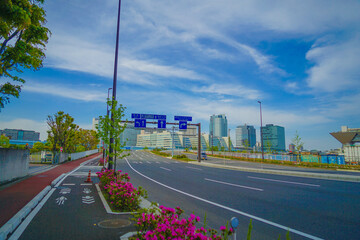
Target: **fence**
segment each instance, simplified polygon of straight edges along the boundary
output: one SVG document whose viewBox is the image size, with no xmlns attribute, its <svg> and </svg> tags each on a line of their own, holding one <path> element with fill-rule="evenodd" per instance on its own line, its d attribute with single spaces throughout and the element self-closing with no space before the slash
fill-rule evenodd
<svg viewBox="0 0 360 240">
<path fill-rule="evenodd" d="M 61 163 L 66 161 L 69 160 L 73 161 L 74 160 L 79 159 L 98 152 L 98 149 L 93 149 L 95 150 L 90 150 L 82 152 L 68 154 L 66 153 L 58 153 L 53 156 L 53 153 L 49 151 L 44 151 L 30 154 L 30 163 L 52 163 L 56 164 L 57 163 Z"/>
<path fill-rule="evenodd" d="M 335 164 L 344 165 L 345 163 L 345 159 L 344 155 L 320 155 L 304 154 L 300 155 L 294 154 L 264 154 L 264 159 L 270 160 L 287 161 L 291 161 L 295 162 L 298 158 L 302 162 L 324 163 L 331 164 Z M 260 153 L 251 153 L 229 152 L 222 152 L 214 151 L 213 153 L 216 155 L 225 156 L 230 157 L 228 156 L 248 159 L 262 159 L 262 154 Z M 210 154 L 213 152 L 211 151 L 206 151 L 206 154 Z M 346 160 L 347 164 L 350 161 Z"/>
</svg>

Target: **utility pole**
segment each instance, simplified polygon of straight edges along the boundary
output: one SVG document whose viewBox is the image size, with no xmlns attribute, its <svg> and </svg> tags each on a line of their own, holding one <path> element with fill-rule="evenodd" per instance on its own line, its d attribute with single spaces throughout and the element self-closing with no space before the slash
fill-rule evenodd
<svg viewBox="0 0 360 240">
<path fill-rule="evenodd" d="M 261 140 L 262 156 L 262 160 L 264 160 L 264 156 L 263 141 L 263 134 L 262 129 L 263 131 L 262 120 L 262 114 L 261 101 L 258 101 L 258 102 L 260 105 L 260 115 L 261 125 L 260 132 L 261 136 Z"/>
<path fill-rule="evenodd" d="M 114 69 L 113 84 L 112 91 L 113 89 L 112 98 L 112 109 L 115 107 L 114 104 L 115 99 L 116 101 L 116 89 L 117 77 L 118 57 L 119 36 L 120 26 L 120 16 L 121 4 L 121 0 L 119 0 L 118 10 L 117 27 L 116 41 L 115 56 Z M 114 142 L 114 137 L 119 137 L 117 136 L 112 136 L 111 132 L 110 134 L 111 134 L 110 138 L 109 155 L 111 155 L 114 151 L 112 145 Z M 109 169 L 112 169 L 112 163 L 113 157 L 110 157 L 109 162 Z M 114 125 L 114 123 L 113 112 L 111 112 L 111 120 Z"/>
</svg>

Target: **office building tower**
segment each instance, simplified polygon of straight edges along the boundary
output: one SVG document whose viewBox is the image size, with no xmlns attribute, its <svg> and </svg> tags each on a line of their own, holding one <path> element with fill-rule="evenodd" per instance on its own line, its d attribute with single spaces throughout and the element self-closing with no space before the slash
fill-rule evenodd
<svg viewBox="0 0 360 240">
<path fill-rule="evenodd" d="M 127 123 L 127 125 L 123 132 L 120 135 L 120 143 L 123 144 L 125 143 L 125 146 L 129 147 L 132 146 L 136 146 L 137 144 L 137 135 L 139 135 L 141 131 L 142 130 L 134 128 L 134 124 L 132 123 Z M 125 123 L 121 123 L 122 127 L 124 124 Z"/>
<path fill-rule="evenodd" d="M 245 125 L 247 124 L 243 125 L 237 126 L 235 134 L 236 134 L 236 147 L 248 147 L 252 148 L 255 146 L 256 142 L 256 131 L 254 127 L 249 125 Z"/>
<path fill-rule="evenodd" d="M 214 136 L 215 137 L 227 137 L 228 135 L 228 126 L 227 119 L 225 115 L 226 114 L 221 114 L 217 115 L 214 115 L 210 116 L 210 120 L 209 131 L 210 135 Z"/>
<path fill-rule="evenodd" d="M 284 127 L 278 126 L 271 124 L 267 124 L 266 126 L 262 128 L 263 141 L 264 147 L 264 151 L 285 151 L 285 131 Z"/>
<path fill-rule="evenodd" d="M 11 140 L 30 141 L 40 141 L 40 134 L 41 133 L 30 130 L 14 129 L 3 129 L 5 130 L 0 130 L 0 135 L 4 135 L 10 139 Z"/>
</svg>

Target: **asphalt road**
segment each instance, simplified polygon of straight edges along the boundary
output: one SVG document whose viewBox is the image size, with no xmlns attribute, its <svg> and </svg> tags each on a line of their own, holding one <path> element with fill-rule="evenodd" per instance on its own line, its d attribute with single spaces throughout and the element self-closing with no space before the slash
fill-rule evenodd
<svg viewBox="0 0 360 240">
<path fill-rule="evenodd" d="M 143 186 L 149 192 L 149 200 L 170 207 L 181 206 L 185 211 L 185 217 L 194 212 L 203 219 L 206 213 L 207 226 L 217 228 L 224 224 L 234 216 L 239 217 L 240 225 L 237 231 L 238 239 L 245 239 L 249 222 L 253 220 L 253 230 L 252 239 L 278 239 L 279 233 L 285 240 L 285 234 L 289 228 L 291 239 L 360 239 L 360 183 L 347 182 L 255 173 L 197 166 L 161 157 L 142 151 L 133 151 L 130 156 L 118 161 L 118 168 L 130 174 L 132 184 Z"/>
</svg>

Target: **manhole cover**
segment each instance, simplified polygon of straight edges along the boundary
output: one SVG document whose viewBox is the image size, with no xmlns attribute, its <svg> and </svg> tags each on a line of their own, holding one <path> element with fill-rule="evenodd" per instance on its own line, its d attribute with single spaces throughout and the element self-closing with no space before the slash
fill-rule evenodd
<svg viewBox="0 0 360 240">
<path fill-rule="evenodd" d="M 121 219 L 108 219 L 110 220 L 105 220 L 98 223 L 98 227 L 99 226 L 103 228 L 117 228 L 126 227 L 130 225 L 131 223 L 130 221 Z"/>
</svg>

